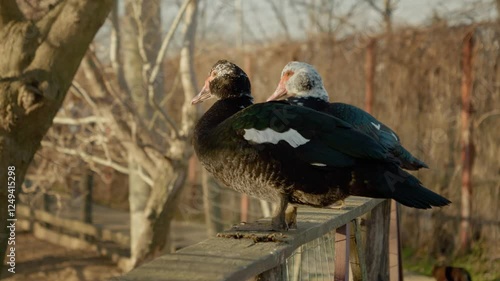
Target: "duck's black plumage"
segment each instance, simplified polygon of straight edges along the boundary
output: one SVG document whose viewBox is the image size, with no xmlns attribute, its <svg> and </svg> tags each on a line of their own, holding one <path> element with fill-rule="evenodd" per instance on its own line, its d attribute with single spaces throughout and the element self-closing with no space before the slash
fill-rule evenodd
<svg viewBox="0 0 500 281">
<path fill-rule="evenodd" d="M 280 99 L 287 97 L 286 101 L 292 104 L 308 107 L 325 113 L 338 118 L 350 124 L 355 128 L 375 139 L 388 150 L 391 155 L 399 161 L 402 168 L 410 170 L 417 170 L 421 168 L 429 168 L 424 162 L 415 157 L 407 150 L 402 146 L 399 136 L 390 128 L 365 111 L 355 106 L 343 103 L 330 103 L 328 100 L 328 94 L 324 88 L 321 77 L 311 65 L 301 62 L 290 62 L 284 68 L 282 72 L 282 78 L 278 87 L 272 97 L 267 100 Z"/>
<path fill-rule="evenodd" d="M 380 198 L 393 198 L 407 206 L 426 209 L 431 207 L 447 205 L 449 201 L 422 186 L 416 178 L 400 169 L 387 150 L 375 140 L 355 129 L 349 124 L 339 119 L 308 108 L 278 102 L 274 102 L 251 105 L 250 85 L 246 74 L 234 64 L 226 61 L 219 61 L 213 67 L 202 91 L 192 102 L 195 103 L 212 94 L 220 99 L 201 117 L 195 128 L 194 137 L 195 151 L 204 167 L 218 180 L 229 187 L 246 194 L 270 201 L 279 203 L 273 218 L 273 228 L 278 229 L 286 229 L 285 212 L 288 203 L 321 207 L 328 206 L 351 195 L 356 195 Z"/>
</svg>

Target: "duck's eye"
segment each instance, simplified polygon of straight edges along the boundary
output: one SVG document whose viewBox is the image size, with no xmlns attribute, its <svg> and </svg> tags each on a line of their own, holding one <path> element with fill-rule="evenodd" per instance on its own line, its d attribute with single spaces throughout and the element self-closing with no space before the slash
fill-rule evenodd
<svg viewBox="0 0 500 281">
<path fill-rule="evenodd" d="M 211 75 L 212 77 L 216 77 L 217 76 L 217 72 L 216 71 L 212 71 Z"/>
<path fill-rule="evenodd" d="M 283 76 L 289 77 L 293 75 L 295 73 L 292 71 L 286 71 Z"/>
</svg>

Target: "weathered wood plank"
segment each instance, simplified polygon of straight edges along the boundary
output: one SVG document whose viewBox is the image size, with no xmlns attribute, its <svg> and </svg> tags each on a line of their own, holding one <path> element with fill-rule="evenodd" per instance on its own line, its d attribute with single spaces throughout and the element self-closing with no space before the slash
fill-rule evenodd
<svg viewBox="0 0 500 281">
<path fill-rule="evenodd" d="M 72 236 L 48 229 L 39 223 L 34 223 L 33 228 L 33 234 L 36 238 L 47 241 L 54 244 L 61 245 L 68 248 L 73 249 L 83 249 L 97 252 L 101 255 L 110 258 L 114 262 L 121 268 L 127 268 L 129 261 L 129 253 L 127 253 L 126 249 L 121 248 L 115 244 L 113 245 L 105 245 L 99 241 L 93 242 L 89 242 Z"/>
<path fill-rule="evenodd" d="M 334 281 L 349 281 L 349 265 L 348 258 L 350 250 L 350 245 L 347 241 L 349 236 L 348 226 L 344 225 L 336 229 L 335 238 L 335 260 Z"/>
<path fill-rule="evenodd" d="M 367 271 L 365 257 L 364 248 L 365 250 L 366 233 L 363 234 L 361 227 L 361 218 L 357 218 L 351 222 L 351 242 L 350 240 L 351 249 L 350 262 L 353 275 L 353 280 L 356 281 L 367 280 Z"/>
<path fill-rule="evenodd" d="M 402 281 L 403 279 L 402 260 L 401 245 L 399 223 L 399 204 L 395 200 L 391 200 L 391 214 L 390 218 L 389 249 L 389 259 L 390 277 L 390 281 Z"/>
<path fill-rule="evenodd" d="M 299 208 L 298 217 L 298 228 L 284 233 L 284 237 L 278 236 L 279 242 L 264 242 L 256 243 L 250 239 L 212 238 L 185 248 L 173 254 L 164 255 L 151 262 L 139 267 L 125 275 L 112 279 L 125 281 L 144 280 L 153 280 L 157 281 L 170 280 L 203 280 L 207 281 L 224 280 L 233 281 L 247 280 L 276 267 L 281 264 L 285 263 L 286 259 L 300 246 L 322 236 L 371 210 L 384 200 L 356 197 L 351 197 L 346 200 L 346 207 L 342 210 L 303 208 Z M 269 219 L 264 219 L 259 222 L 265 221 L 269 222 Z"/>
<path fill-rule="evenodd" d="M 112 231 L 98 226 L 71 219 L 62 218 L 42 210 L 33 210 L 34 218 L 30 213 L 30 207 L 19 204 L 17 206 L 17 214 L 20 219 L 25 219 L 32 220 L 56 227 L 59 227 L 70 232 L 77 234 L 82 234 L 92 236 L 102 241 L 112 241 L 124 247 L 128 247 L 130 243 L 129 237 L 126 236 L 121 233 Z"/>
<path fill-rule="evenodd" d="M 389 229 L 391 200 L 386 200 L 371 211 L 366 222 L 367 230 L 367 239 L 365 251 L 366 254 L 367 274 L 369 281 L 389 280 L 389 255 L 388 251 L 389 247 L 389 241 L 388 237 Z"/>
</svg>

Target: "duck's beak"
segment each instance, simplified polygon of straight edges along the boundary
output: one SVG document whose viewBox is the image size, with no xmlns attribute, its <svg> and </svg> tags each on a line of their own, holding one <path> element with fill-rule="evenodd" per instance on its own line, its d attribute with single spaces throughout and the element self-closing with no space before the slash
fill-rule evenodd
<svg viewBox="0 0 500 281">
<path fill-rule="evenodd" d="M 209 83 L 209 79 L 207 79 L 203 87 L 199 93 L 199 94 L 195 96 L 192 100 L 192 105 L 200 103 L 212 97 L 212 95 L 210 91 Z"/>
<path fill-rule="evenodd" d="M 266 101 L 270 101 L 277 100 L 285 99 L 288 93 L 286 89 L 286 88 L 285 84 L 286 80 L 284 76 L 280 81 L 275 91 Z"/>
</svg>

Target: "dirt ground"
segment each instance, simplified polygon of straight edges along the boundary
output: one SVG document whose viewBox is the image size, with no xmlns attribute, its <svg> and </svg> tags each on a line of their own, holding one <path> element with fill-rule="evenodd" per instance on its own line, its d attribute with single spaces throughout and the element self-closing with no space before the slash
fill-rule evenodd
<svg viewBox="0 0 500 281">
<path fill-rule="evenodd" d="M 79 250 L 72 250 L 37 239 L 28 233 L 18 233 L 16 239 L 16 263 L 15 274 L 10 273 L 4 269 L 0 279 L 7 281 L 85 281 L 93 281 L 106 280 L 111 277 L 120 275 L 121 271 L 108 259 L 101 257 L 96 253 Z"/>
</svg>

